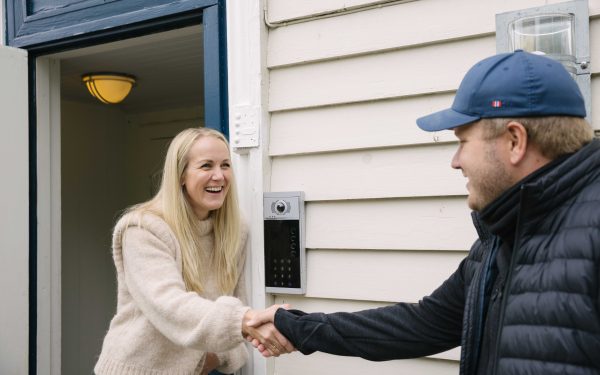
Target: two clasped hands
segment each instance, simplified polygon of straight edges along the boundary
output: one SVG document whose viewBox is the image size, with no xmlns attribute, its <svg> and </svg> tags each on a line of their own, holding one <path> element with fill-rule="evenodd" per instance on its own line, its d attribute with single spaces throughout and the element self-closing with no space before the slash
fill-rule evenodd
<svg viewBox="0 0 600 375">
<path fill-rule="evenodd" d="M 245 315 L 242 324 L 242 333 L 247 340 L 265 357 L 276 357 L 282 354 L 290 353 L 296 350 L 289 340 L 278 331 L 274 324 L 274 317 L 278 308 L 283 308 L 288 309 L 289 305 L 273 305 L 264 310 L 249 310 Z"/>
</svg>

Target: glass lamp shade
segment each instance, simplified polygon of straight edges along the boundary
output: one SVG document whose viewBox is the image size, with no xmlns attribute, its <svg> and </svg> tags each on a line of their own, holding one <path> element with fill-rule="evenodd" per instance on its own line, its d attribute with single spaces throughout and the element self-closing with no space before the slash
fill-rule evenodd
<svg viewBox="0 0 600 375">
<path fill-rule="evenodd" d="M 117 104 L 124 100 L 130 92 L 135 83 L 135 77 L 129 75 L 117 73 L 91 73 L 83 76 L 82 79 L 90 93 L 97 99 L 106 104 Z"/>
<path fill-rule="evenodd" d="M 512 51 L 519 49 L 534 53 L 542 54 L 561 62 L 571 74 L 576 74 L 574 43 L 574 15 L 567 13 L 552 13 L 525 17 L 515 20 L 509 24 L 509 35 L 510 47 Z"/>
</svg>

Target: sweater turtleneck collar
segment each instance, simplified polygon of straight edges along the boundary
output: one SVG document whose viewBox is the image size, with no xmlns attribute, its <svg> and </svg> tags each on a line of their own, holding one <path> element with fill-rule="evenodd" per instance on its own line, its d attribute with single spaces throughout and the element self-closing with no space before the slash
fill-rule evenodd
<svg viewBox="0 0 600 375">
<path fill-rule="evenodd" d="M 514 238 L 521 198 L 520 192 L 524 185 L 535 181 L 549 172 L 571 155 L 571 154 L 557 158 L 528 175 L 503 193 L 497 198 L 485 207 L 480 213 L 479 217 L 487 227 L 491 233 L 510 243 Z"/>
<path fill-rule="evenodd" d="M 213 232 L 214 224 L 214 219 L 212 215 L 209 215 L 206 219 L 197 221 L 197 229 L 200 236 L 206 236 L 212 233 Z"/>
</svg>

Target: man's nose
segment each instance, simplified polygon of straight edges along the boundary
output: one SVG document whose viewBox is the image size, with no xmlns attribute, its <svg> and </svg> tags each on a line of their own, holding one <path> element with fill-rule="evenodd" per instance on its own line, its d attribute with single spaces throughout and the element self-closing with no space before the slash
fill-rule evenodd
<svg viewBox="0 0 600 375">
<path fill-rule="evenodd" d="M 461 150 L 457 150 L 453 156 L 452 160 L 451 161 L 451 167 L 454 169 L 461 169 L 460 163 L 459 160 L 459 151 Z"/>
</svg>

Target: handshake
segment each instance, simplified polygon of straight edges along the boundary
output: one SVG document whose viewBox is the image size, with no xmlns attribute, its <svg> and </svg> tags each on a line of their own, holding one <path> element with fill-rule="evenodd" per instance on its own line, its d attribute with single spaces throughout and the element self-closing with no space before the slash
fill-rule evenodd
<svg viewBox="0 0 600 375">
<path fill-rule="evenodd" d="M 248 310 L 244 316 L 242 322 L 242 334 L 263 356 L 267 358 L 272 356 L 276 357 L 282 354 L 290 353 L 296 350 L 290 341 L 278 331 L 274 324 L 274 320 L 275 314 L 278 308 L 289 308 L 289 305 L 273 305 L 264 310 Z"/>
</svg>

